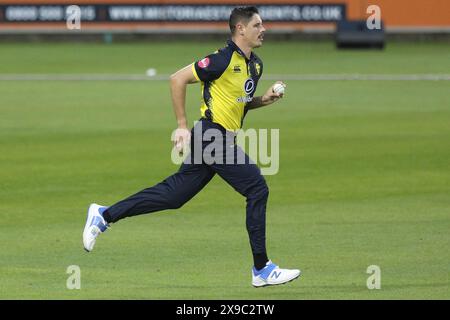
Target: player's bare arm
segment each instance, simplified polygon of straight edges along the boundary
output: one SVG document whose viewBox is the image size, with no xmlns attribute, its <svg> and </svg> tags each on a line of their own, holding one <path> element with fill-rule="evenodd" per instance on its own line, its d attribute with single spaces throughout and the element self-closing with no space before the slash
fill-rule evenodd
<svg viewBox="0 0 450 320">
<path fill-rule="evenodd" d="M 190 137 L 190 131 L 187 126 L 188 124 L 185 107 L 186 89 L 187 85 L 198 82 L 194 75 L 192 71 L 192 65 L 188 65 L 170 76 L 170 87 L 171 91 L 172 103 L 177 122 L 177 128 L 173 140 L 173 142 L 178 152 L 182 152 L 183 148 L 185 144 L 189 143 Z"/>
</svg>

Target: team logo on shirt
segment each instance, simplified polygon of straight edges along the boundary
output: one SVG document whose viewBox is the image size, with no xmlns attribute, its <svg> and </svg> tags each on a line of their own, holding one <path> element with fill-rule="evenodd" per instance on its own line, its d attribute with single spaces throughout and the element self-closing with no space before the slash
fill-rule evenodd
<svg viewBox="0 0 450 320">
<path fill-rule="evenodd" d="M 210 61 L 211 60 L 207 57 L 203 59 L 198 62 L 198 66 L 203 69 L 204 68 L 205 68 L 209 65 Z"/>
<path fill-rule="evenodd" d="M 241 66 L 239 65 L 235 65 L 233 68 L 233 72 L 236 73 L 240 73 L 241 71 Z"/>
<path fill-rule="evenodd" d="M 249 95 L 253 92 L 255 88 L 255 84 L 253 79 L 252 78 L 248 78 L 250 79 L 247 79 L 244 85 L 244 90 L 247 95 Z"/>
<path fill-rule="evenodd" d="M 260 75 L 260 69 L 261 67 L 259 63 L 255 63 L 255 69 L 258 76 Z"/>
</svg>

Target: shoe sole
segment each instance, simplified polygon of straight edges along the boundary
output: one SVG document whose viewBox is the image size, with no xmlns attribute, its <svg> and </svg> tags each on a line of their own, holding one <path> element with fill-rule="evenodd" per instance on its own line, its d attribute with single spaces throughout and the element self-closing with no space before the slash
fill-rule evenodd
<svg viewBox="0 0 450 320">
<path fill-rule="evenodd" d="M 300 277 L 301 273 L 298 273 L 300 274 L 295 277 L 285 282 L 277 284 L 263 284 L 265 285 L 257 286 L 253 285 L 254 288 L 261 288 L 270 286 L 274 286 L 283 285 L 293 281 Z"/>
</svg>

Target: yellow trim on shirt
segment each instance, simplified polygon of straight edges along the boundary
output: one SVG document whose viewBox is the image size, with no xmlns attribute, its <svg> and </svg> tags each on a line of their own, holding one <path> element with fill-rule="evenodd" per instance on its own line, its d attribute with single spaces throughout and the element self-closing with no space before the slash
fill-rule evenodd
<svg viewBox="0 0 450 320">
<path fill-rule="evenodd" d="M 195 67 L 195 63 L 194 62 L 191 66 L 191 67 L 193 74 L 197 81 L 201 81 L 200 80 L 197 74 Z"/>
</svg>

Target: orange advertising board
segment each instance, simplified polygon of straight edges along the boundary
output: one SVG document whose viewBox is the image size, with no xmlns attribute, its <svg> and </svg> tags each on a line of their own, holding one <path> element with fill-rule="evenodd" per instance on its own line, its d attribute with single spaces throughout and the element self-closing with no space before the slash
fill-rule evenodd
<svg viewBox="0 0 450 320">
<path fill-rule="evenodd" d="M 227 18 L 232 7 L 244 3 L 240 0 L 209 1 L 201 0 L 39 0 L 0 0 L 0 30 L 27 30 L 36 28 L 57 29 L 66 30 L 67 7 L 74 4 L 81 8 L 83 29 L 155 30 L 193 30 L 227 31 Z M 416 30 L 431 28 L 450 31 L 450 0 L 289 0 L 247 0 L 244 5 L 256 5 L 260 9 L 262 18 L 269 29 L 278 30 L 333 29 L 337 20 L 346 19 L 367 19 L 371 13 L 366 10 L 371 5 L 378 5 L 381 11 L 381 17 L 387 30 L 404 29 L 410 28 Z"/>
</svg>

